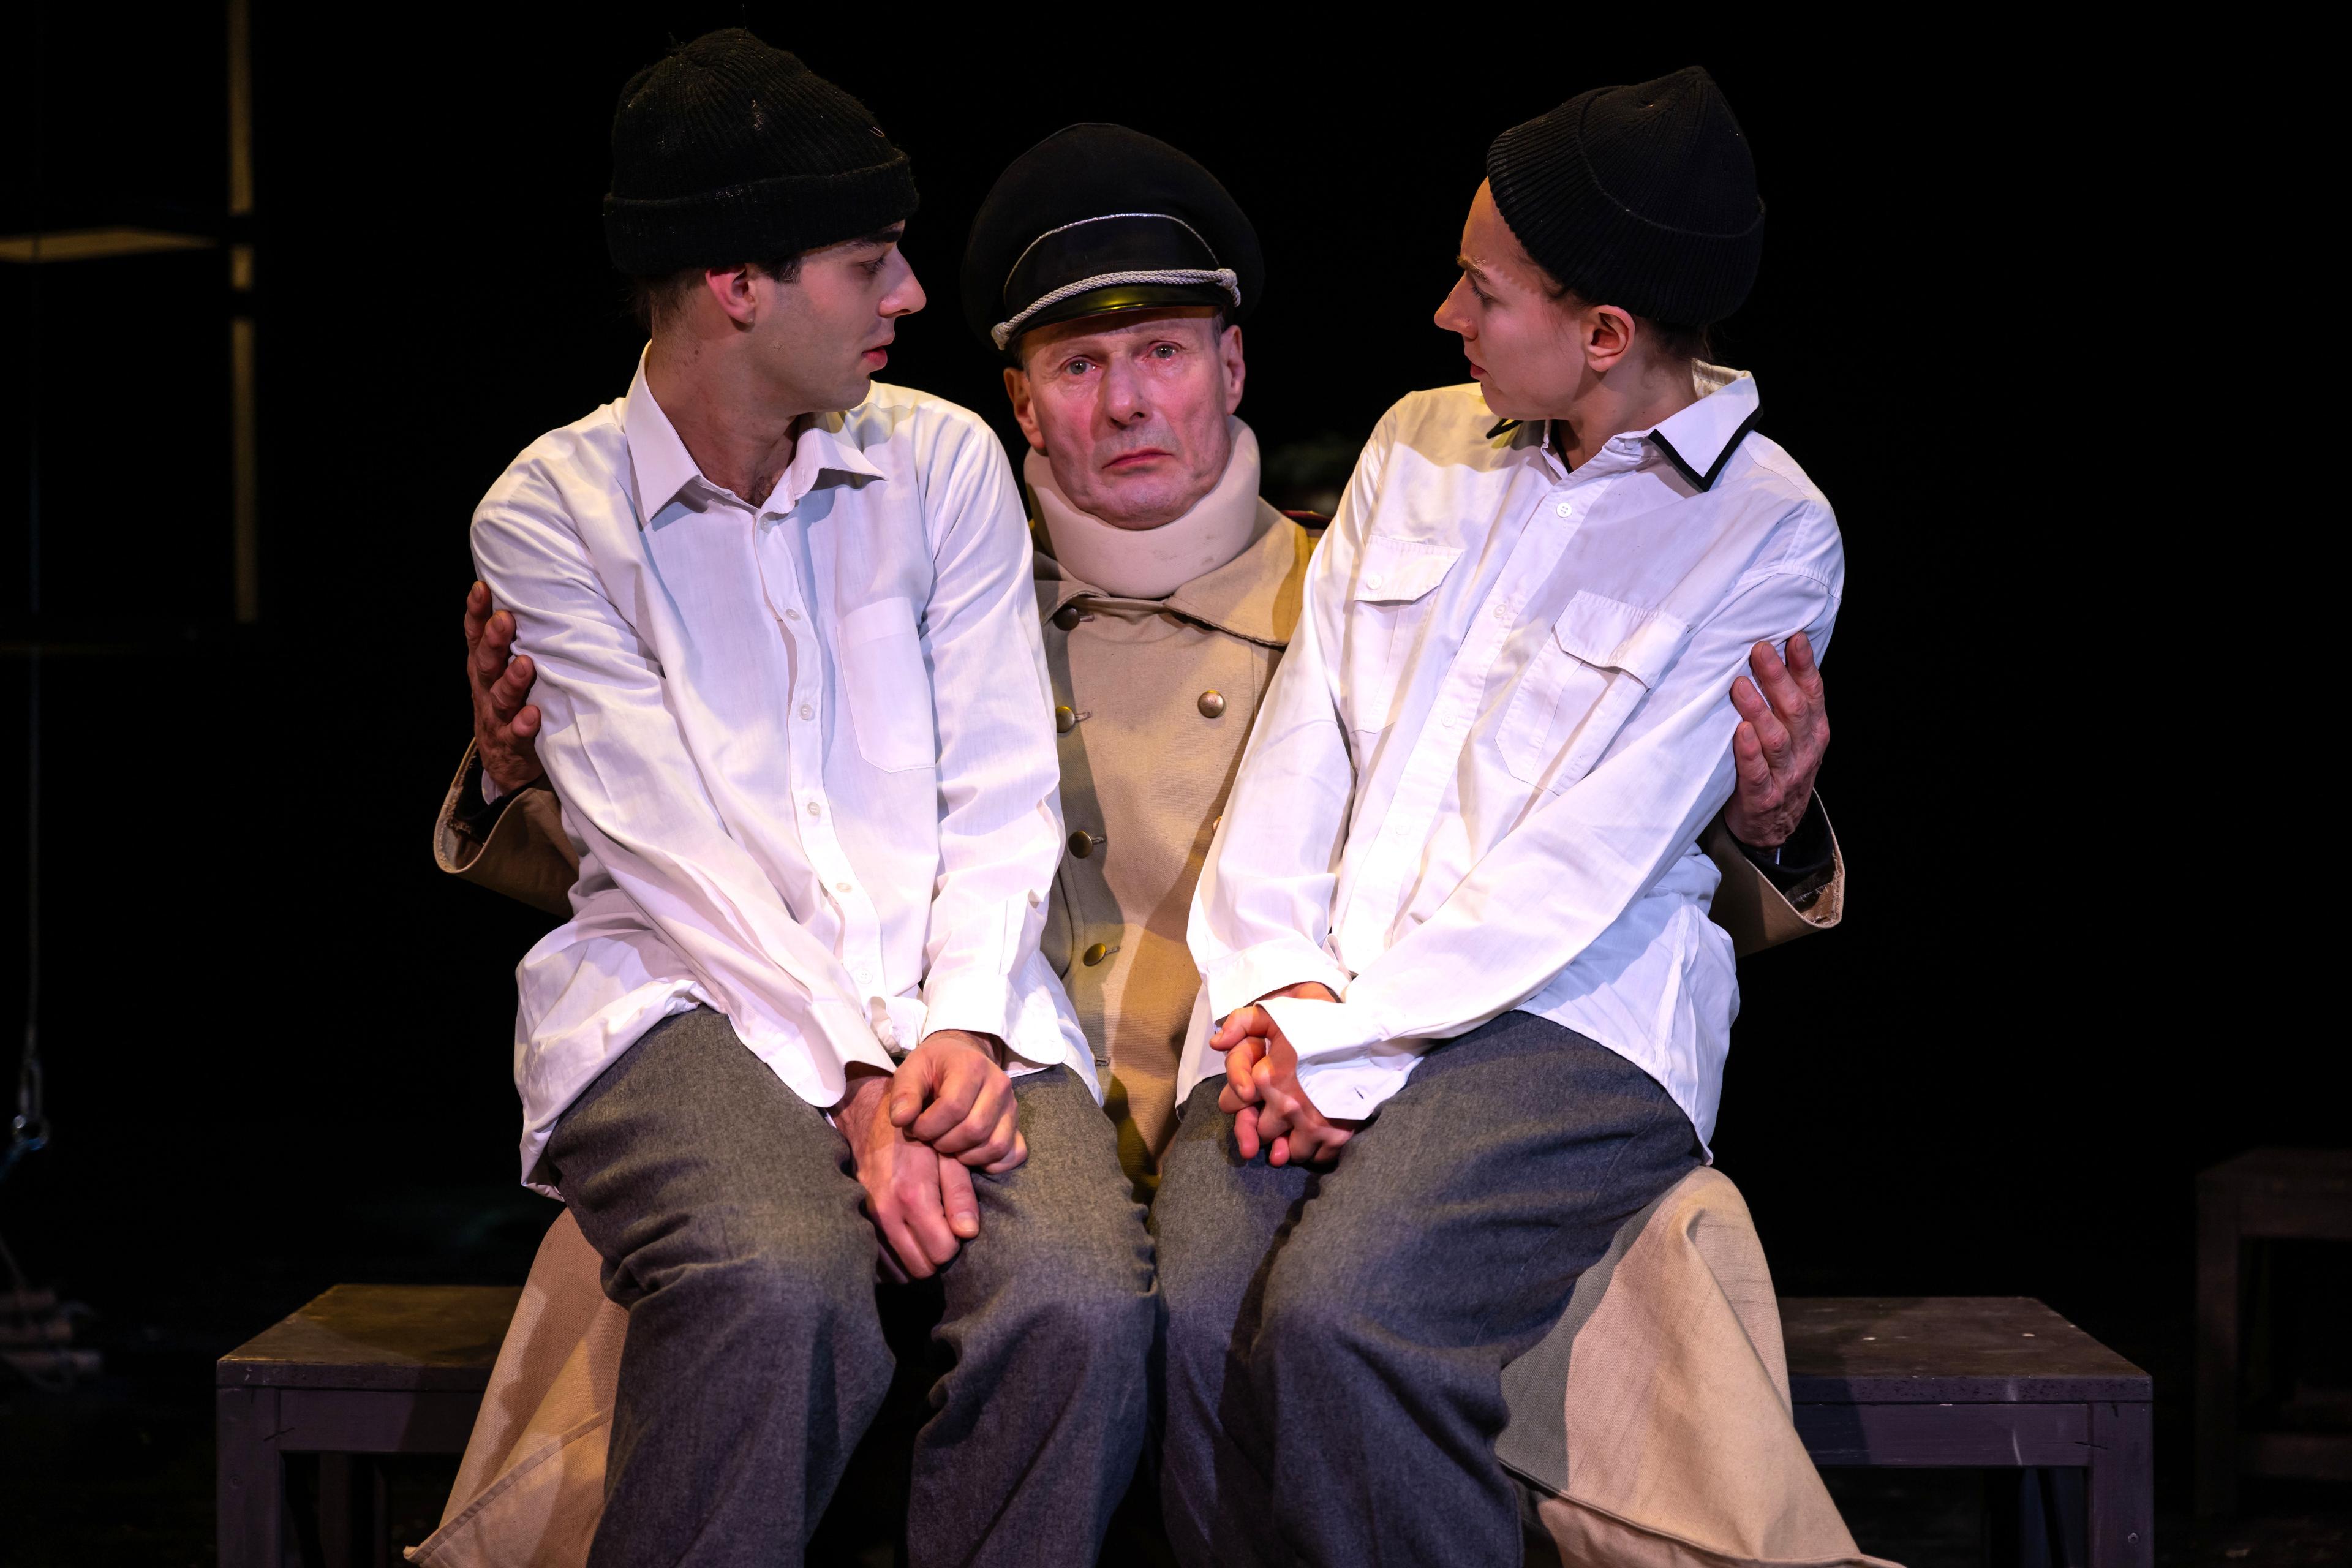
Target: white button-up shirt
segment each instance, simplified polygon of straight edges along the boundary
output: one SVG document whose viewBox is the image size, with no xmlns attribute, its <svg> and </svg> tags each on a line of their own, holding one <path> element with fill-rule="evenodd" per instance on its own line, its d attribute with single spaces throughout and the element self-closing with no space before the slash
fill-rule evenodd
<svg viewBox="0 0 2352 1568">
<path fill-rule="evenodd" d="M 1516 1008 L 1544 1016 L 1615 1049 L 1651 1073 L 1710 1139 L 1738 994 L 1729 938 L 1706 917 L 1718 875 L 1696 841 L 1733 791 L 1731 685 L 1755 643 L 1804 631 L 1825 650 L 1843 588 L 1843 550 L 1830 505 L 1785 451 L 1752 430 L 1759 401 L 1752 377 L 1702 367 L 1700 400 L 1650 431 L 1615 437 L 1571 473 L 1535 425 L 1497 431 L 1475 384 L 1415 394 L 1391 409 L 1373 434 L 1308 573 L 1299 628 L 1264 701 L 1192 905 L 1189 940 L 1206 979 L 1179 1091 L 1223 1069 L 1206 1041 L 1209 1020 L 1295 982 L 1321 981 L 1343 997 L 1340 1005 L 1278 998 L 1268 1008 L 1300 1053 L 1302 1086 L 1327 1116 L 1364 1118 L 1401 1088 L 1426 1048 Z"/>
<path fill-rule="evenodd" d="M 940 398 L 878 384 L 856 409 L 810 423 L 774 492 L 757 507 L 705 479 L 646 386 L 642 366 L 626 396 L 530 445 L 489 490 L 471 525 L 477 567 L 537 666 L 538 745 L 582 862 L 570 920 L 542 939 L 520 963 L 515 1075 L 524 1105 L 523 1175 L 530 1182 L 556 1118 L 625 1048 L 663 1017 L 706 1004 L 797 1094 L 824 1108 L 839 1101 L 851 1061 L 885 1068 L 932 1030 L 956 1028 L 999 1036 L 1028 1068 L 1066 1063 L 1091 1086 L 1093 1061 L 1065 996 L 1036 946 L 1061 845 L 1056 758 L 1024 510 L 1000 444 L 979 417 Z"/>
</svg>

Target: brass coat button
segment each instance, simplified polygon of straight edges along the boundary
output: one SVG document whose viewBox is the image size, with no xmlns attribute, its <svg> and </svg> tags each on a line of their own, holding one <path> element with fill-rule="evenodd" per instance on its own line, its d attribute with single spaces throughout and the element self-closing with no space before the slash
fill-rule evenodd
<svg viewBox="0 0 2352 1568">
<path fill-rule="evenodd" d="M 1070 854 L 1076 858 L 1084 858 L 1090 857 L 1098 846 L 1108 841 L 1106 837 L 1095 835 L 1084 830 L 1077 830 L 1069 836 L 1067 845 Z"/>
<path fill-rule="evenodd" d="M 1066 734 L 1075 729 L 1077 720 L 1075 710 L 1066 706 L 1057 706 L 1055 710 L 1055 721 L 1057 732 Z"/>
<path fill-rule="evenodd" d="M 1109 955 L 1119 950 L 1097 942 L 1086 949 L 1081 956 L 1083 963 L 1089 966 L 1101 964 Z"/>
<path fill-rule="evenodd" d="M 1221 693 L 1213 689 L 1202 692 L 1197 700 L 1198 710 L 1203 716 L 1213 719 L 1221 716 L 1225 710 L 1226 704 L 1225 700 Z"/>
<path fill-rule="evenodd" d="M 1053 616 L 1054 625 L 1066 631 L 1073 629 L 1082 619 L 1082 613 L 1076 605 L 1068 605 L 1064 606 Z"/>
</svg>

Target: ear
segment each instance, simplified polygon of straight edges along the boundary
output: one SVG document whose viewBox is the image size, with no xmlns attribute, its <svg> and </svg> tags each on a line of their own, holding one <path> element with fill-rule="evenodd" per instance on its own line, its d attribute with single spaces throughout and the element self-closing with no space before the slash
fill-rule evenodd
<svg viewBox="0 0 2352 1568">
<path fill-rule="evenodd" d="M 1607 304 L 1586 308 L 1581 323 L 1582 345 L 1589 367 L 1596 374 L 1604 374 L 1624 361 L 1632 350 L 1637 331 L 1633 315 L 1620 308 Z"/>
<path fill-rule="evenodd" d="M 748 329 L 756 323 L 760 311 L 761 302 L 756 289 L 754 274 L 748 265 L 727 268 L 707 268 L 703 279 L 705 292 L 716 301 L 730 321 L 739 328 Z"/>
<path fill-rule="evenodd" d="M 1042 427 L 1036 417 L 1030 384 L 1024 369 L 1017 366 L 1007 366 L 1003 373 L 1004 385 L 1015 419 L 1033 449 L 1041 454 L 1047 453 Z"/>
<path fill-rule="evenodd" d="M 1226 378 L 1226 410 L 1229 416 L 1236 412 L 1243 397 L 1246 374 L 1241 329 L 1236 325 L 1229 325 L 1223 333 L 1219 346 L 1220 360 Z"/>
</svg>

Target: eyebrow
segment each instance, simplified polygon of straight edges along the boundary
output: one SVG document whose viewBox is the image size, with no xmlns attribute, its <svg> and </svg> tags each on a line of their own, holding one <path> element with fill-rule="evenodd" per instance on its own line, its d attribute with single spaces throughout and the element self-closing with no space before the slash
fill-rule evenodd
<svg viewBox="0 0 2352 1568">
<path fill-rule="evenodd" d="M 906 226 L 903 221 L 874 231 L 851 243 L 862 246 L 886 246 L 897 243 L 903 237 Z"/>
<path fill-rule="evenodd" d="M 1465 255 L 1457 254 L 1455 259 L 1457 267 L 1461 271 L 1471 276 L 1482 283 L 1487 283 L 1491 281 L 1488 274 L 1474 261 Z"/>
</svg>

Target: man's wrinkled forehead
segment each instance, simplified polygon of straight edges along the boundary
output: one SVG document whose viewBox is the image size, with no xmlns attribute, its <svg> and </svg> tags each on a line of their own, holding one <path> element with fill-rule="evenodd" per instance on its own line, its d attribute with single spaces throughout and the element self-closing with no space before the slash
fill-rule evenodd
<svg viewBox="0 0 2352 1568">
<path fill-rule="evenodd" d="M 1133 343 L 1136 339 L 1178 333 L 1211 341 L 1217 335 L 1216 323 L 1221 312 L 1208 306 L 1181 306 L 1103 314 L 1055 323 L 1024 333 L 1017 347 L 1024 366 L 1044 353 L 1069 355 L 1089 351 L 1104 354 Z"/>
</svg>

